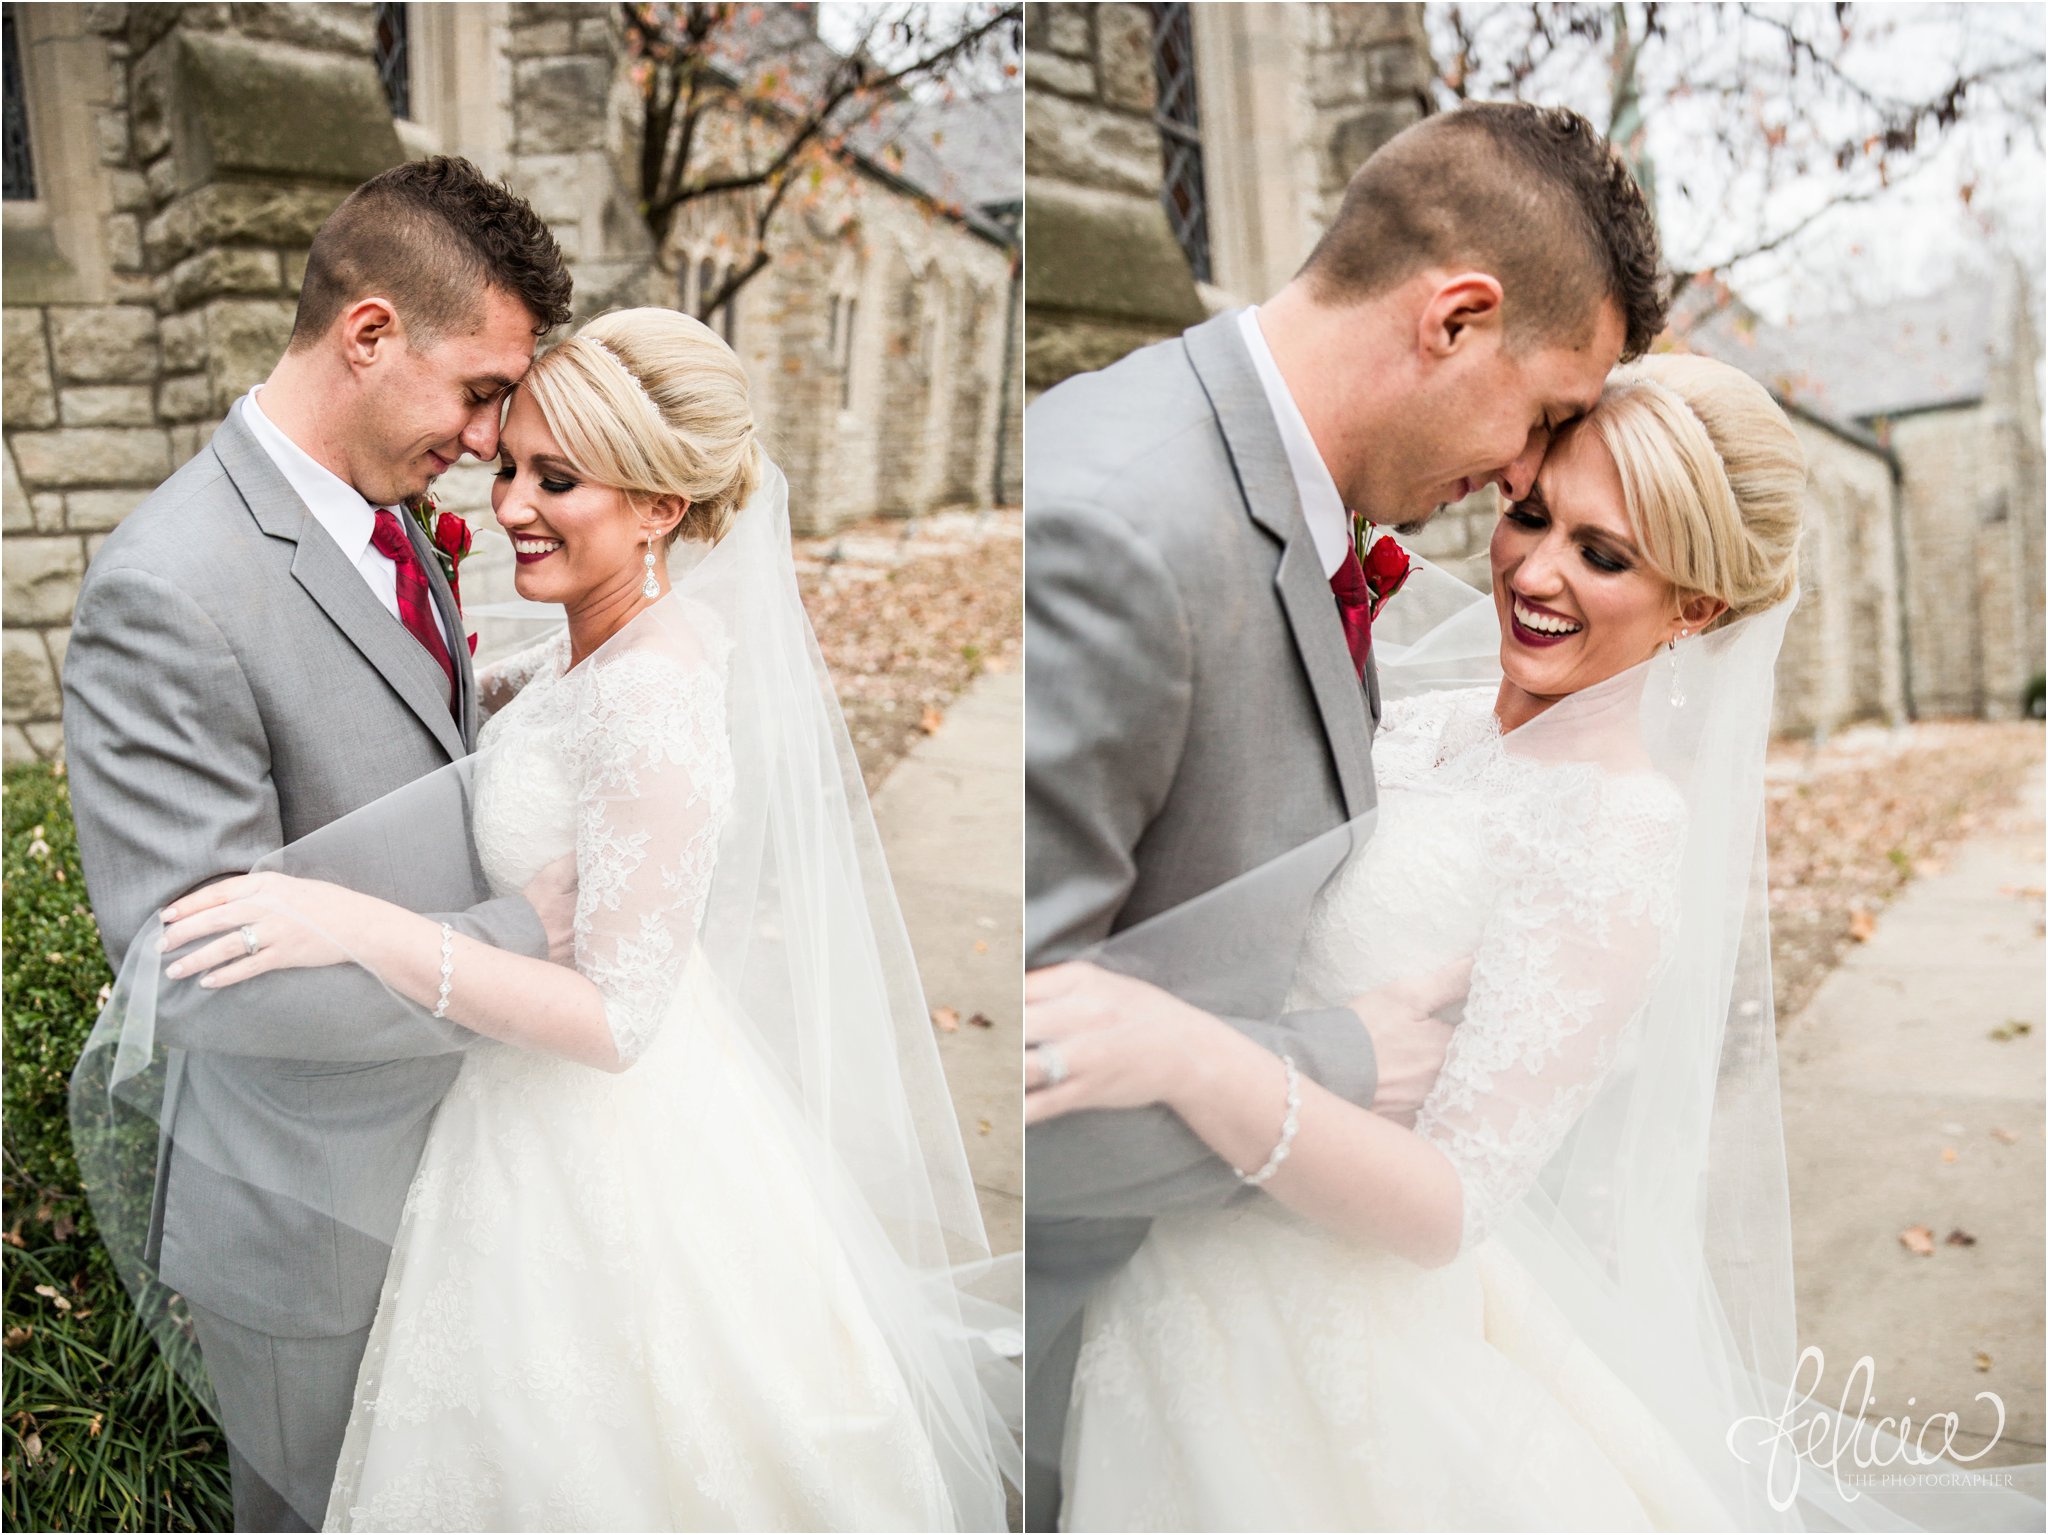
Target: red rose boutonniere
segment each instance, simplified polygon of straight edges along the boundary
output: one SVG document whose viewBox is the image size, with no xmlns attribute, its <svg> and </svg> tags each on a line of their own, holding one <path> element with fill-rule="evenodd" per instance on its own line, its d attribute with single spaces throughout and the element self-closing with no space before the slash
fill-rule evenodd
<svg viewBox="0 0 2048 1535">
<path fill-rule="evenodd" d="M 473 537 L 471 529 L 465 520 L 452 512 L 439 512 L 432 493 L 426 493 L 408 503 L 408 509 L 426 535 L 447 580 L 459 614 L 461 610 L 459 579 L 459 564 L 471 552 Z M 477 635 L 469 634 L 466 641 L 472 656 L 475 650 Z"/>
<path fill-rule="evenodd" d="M 1376 525 L 1354 514 L 1352 525 L 1354 545 L 1369 587 L 1371 616 L 1376 617 L 1383 606 L 1405 583 L 1412 572 L 1412 562 L 1406 550 L 1390 536 L 1375 537 L 1378 531 Z"/>
</svg>

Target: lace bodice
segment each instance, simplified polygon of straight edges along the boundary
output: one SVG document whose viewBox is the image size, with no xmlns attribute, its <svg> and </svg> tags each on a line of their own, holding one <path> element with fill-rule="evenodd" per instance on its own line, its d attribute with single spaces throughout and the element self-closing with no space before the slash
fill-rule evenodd
<svg viewBox="0 0 2048 1535">
<path fill-rule="evenodd" d="M 1380 807 L 1371 840 L 1327 885 L 1312 911 L 1290 1008 L 1340 1005 L 1378 988 L 1472 961 L 1468 998 L 1441 1073 L 1417 1117 L 1415 1129 L 1447 1155 L 1464 1185 L 1464 1245 L 1473 1245 L 1530 1184 L 1595 1095 L 1644 1009 L 1674 929 L 1685 814 L 1677 789 L 1655 773 L 1529 759 L 1500 734 L 1488 690 L 1436 693 L 1390 705 L 1373 749 Z"/>
<path fill-rule="evenodd" d="M 575 964 L 604 995 L 606 1019 L 622 1061 L 636 1059 L 654 1037 L 692 950 L 735 786 L 724 718 L 726 640 L 707 617 L 691 642 L 676 625 L 619 648 L 608 648 L 571 670 L 567 631 L 491 669 L 485 691 L 508 698 L 486 722 L 479 740 L 475 831 L 479 857 L 495 894 L 513 894 L 565 853 L 576 859 Z"/>
</svg>

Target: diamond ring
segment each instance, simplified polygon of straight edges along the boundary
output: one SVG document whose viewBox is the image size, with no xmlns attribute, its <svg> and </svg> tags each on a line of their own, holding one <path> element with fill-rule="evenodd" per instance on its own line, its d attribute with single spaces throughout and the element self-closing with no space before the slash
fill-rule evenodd
<svg viewBox="0 0 2048 1535">
<path fill-rule="evenodd" d="M 259 952 L 260 947 L 253 924 L 245 924 L 240 927 L 239 933 L 245 947 L 246 956 L 254 956 Z"/>
<path fill-rule="evenodd" d="M 1054 1043 L 1046 1042 L 1035 1046 L 1044 1078 L 1042 1087 L 1054 1087 L 1065 1081 L 1069 1075 L 1069 1069 Z"/>
</svg>

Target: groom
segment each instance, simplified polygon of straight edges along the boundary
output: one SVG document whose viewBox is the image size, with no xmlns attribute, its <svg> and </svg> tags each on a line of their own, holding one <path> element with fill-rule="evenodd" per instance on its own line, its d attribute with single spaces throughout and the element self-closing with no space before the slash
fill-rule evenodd
<svg viewBox="0 0 2048 1535">
<path fill-rule="evenodd" d="M 1645 350 L 1664 320 L 1655 229 L 1639 191 L 1614 152 L 1575 113 L 1480 103 L 1412 126 L 1366 161 L 1301 273 L 1265 305 L 1224 315 L 1051 391 L 1031 407 L 1027 433 L 1027 954 L 1037 971 L 1199 895 L 1372 809 L 1371 732 L 1381 712 L 1368 628 L 1351 599 L 1361 582 L 1349 515 L 1408 528 L 1487 483 L 1518 499 L 1530 489 L 1555 429 L 1593 406 L 1612 366 Z M 1059 1507 L 1058 1464 L 1085 1300 L 1136 1251 L 1154 1214 L 1232 1199 L 1240 1180 L 1169 1112 L 1159 1107 L 1058 1116 L 1028 1135 L 1027 1526 L 1054 1529 Z M 1265 957 L 1239 967 L 1235 994 L 1201 1001 L 1344 1098 L 1388 1112 L 1413 1111 L 1443 1060 L 1442 1027 L 1375 1038 L 1353 1009 L 1282 1013 L 1293 957 L 1322 869 L 1269 912 L 1261 935 L 1232 934 L 1233 950 Z M 1032 1012 L 1185 1009 L 1187 1003 L 1100 970 L 1075 966 L 1029 977 Z M 1035 1048 L 1027 1056 L 1027 1089 L 1044 1091 L 1065 1067 Z"/>
<path fill-rule="evenodd" d="M 570 279 L 551 233 L 525 202 L 463 160 L 437 157 L 396 167 L 359 187 L 322 226 L 311 247 L 289 348 L 268 379 L 232 408 L 206 447 L 128 516 L 95 558 L 80 593 L 63 676 L 68 771 L 88 892 L 112 963 L 164 905 L 465 756 L 475 745 L 478 701 L 461 618 L 433 551 L 403 505 L 464 455 L 495 457 L 501 402 L 531 364 L 536 338 L 569 319 Z M 368 973 L 347 966 L 274 972 L 219 993 L 165 981 L 156 1021 L 169 1052 L 148 1259 L 188 1305 L 229 1442 L 237 1529 L 300 1530 L 318 1526 L 353 1400 L 355 1378 L 388 1260 L 387 1237 L 433 1112 L 461 1057 L 392 1042 L 404 1020 Z M 574 901 L 566 888 L 486 902 L 469 857 L 436 859 L 407 848 L 376 878 L 480 940 L 537 957 L 566 951 Z M 352 1209 L 344 1222 L 320 1192 L 334 1172 L 369 1160 L 392 1169 L 378 1209 Z M 362 1127 L 400 1123 L 399 1145 Z"/>
</svg>

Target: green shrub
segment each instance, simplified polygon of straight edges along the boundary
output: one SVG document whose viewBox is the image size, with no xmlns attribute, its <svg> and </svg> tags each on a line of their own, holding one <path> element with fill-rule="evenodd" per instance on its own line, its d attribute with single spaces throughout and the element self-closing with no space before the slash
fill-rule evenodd
<svg viewBox="0 0 2048 1535">
<path fill-rule="evenodd" d="M 61 770 L 8 768 L 0 785 L 0 865 L 4 872 L 0 943 L 4 943 L 4 1062 L 5 1299 L 4 1456 L 0 1463 L 5 1522 L 10 1528 L 56 1530 L 196 1530 L 232 1527 L 225 1453 L 218 1430 L 144 1330 L 94 1230 L 70 1146 L 67 1083 L 111 979 L 87 902 Z"/>
</svg>

